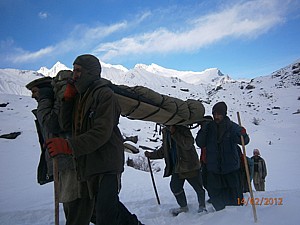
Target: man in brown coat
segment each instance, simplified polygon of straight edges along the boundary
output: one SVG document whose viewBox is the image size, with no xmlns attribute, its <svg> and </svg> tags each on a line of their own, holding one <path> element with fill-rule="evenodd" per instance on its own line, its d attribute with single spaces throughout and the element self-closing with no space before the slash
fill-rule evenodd
<svg viewBox="0 0 300 225">
<path fill-rule="evenodd" d="M 64 130 L 72 130 L 72 137 L 65 139 L 59 138 L 55 138 L 47 140 L 47 144 L 51 157 L 61 154 L 72 154 L 76 161 L 77 177 L 79 181 L 86 185 L 82 193 L 88 195 L 92 198 L 96 197 L 96 225 L 118 225 L 123 224 L 138 225 L 140 223 L 135 215 L 130 213 L 126 208 L 119 200 L 118 194 L 120 185 L 120 176 L 124 169 L 124 156 L 123 139 L 118 126 L 120 114 L 120 107 L 116 97 L 113 92 L 107 85 L 108 82 L 100 78 L 101 68 L 99 60 L 93 55 L 86 54 L 77 57 L 73 64 L 73 84 L 69 83 L 64 94 L 64 102 L 62 106 L 62 118 Z"/>
<path fill-rule="evenodd" d="M 145 156 L 151 159 L 159 159 L 164 158 L 166 165 L 164 172 L 164 177 L 171 176 L 170 186 L 171 190 L 175 197 L 180 207 L 178 208 L 171 209 L 171 213 L 175 216 L 182 212 L 187 212 L 188 210 L 187 201 L 183 187 L 186 179 L 196 192 L 198 199 L 199 206 L 198 213 L 206 212 L 205 203 L 205 191 L 203 187 L 200 169 L 200 164 L 196 150 L 194 144 L 194 139 L 190 130 L 190 129 L 184 126 L 170 126 L 163 129 L 163 142 L 161 148 L 156 151 L 152 152 L 145 151 Z"/>
<path fill-rule="evenodd" d="M 254 149 L 253 152 L 253 156 L 250 158 L 253 160 L 254 164 L 254 173 L 253 180 L 254 186 L 256 191 L 265 191 L 265 179 L 267 175 L 267 169 L 266 165 L 265 160 L 261 157 L 260 152 L 258 149 Z"/>
</svg>

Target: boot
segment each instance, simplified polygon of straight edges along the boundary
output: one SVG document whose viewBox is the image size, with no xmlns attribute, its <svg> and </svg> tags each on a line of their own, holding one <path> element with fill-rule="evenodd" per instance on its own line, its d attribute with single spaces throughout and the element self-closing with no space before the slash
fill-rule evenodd
<svg viewBox="0 0 300 225">
<path fill-rule="evenodd" d="M 205 207 L 201 206 L 200 205 L 197 212 L 201 214 L 203 214 L 207 213 L 207 209 Z"/>
<path fill-rule="evenodd" d="M 175 208 L 174 208 L 170 210 L 171 214 L 174 216 L 176 216 L 180 213 L 184 212 L 188 212 L 189 208 L 188 210 L 188 206 L 183 207 Z"/>
</svg>

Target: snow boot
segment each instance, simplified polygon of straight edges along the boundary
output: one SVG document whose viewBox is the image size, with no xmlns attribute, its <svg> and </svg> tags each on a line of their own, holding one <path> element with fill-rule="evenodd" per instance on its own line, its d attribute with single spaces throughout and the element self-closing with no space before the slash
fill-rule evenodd
<svg viewBox="0 0 300 225">
<path fill-rule="evenodd" d="M 176 216 L 180 213 L 184 212 L 188 212 L 189 208 L 188 210 L 188 206 L 183 207 L 175 208 L 174 208 L 170 210 L 171 214 L 174 216 Z"/>
<path fill-rule="evenodd" d="M 206 208 L 202 206 L 199 206 L 198 211 L 196 211 L 200 214 L 206 214 L 208 212 Z"/>
</svg>

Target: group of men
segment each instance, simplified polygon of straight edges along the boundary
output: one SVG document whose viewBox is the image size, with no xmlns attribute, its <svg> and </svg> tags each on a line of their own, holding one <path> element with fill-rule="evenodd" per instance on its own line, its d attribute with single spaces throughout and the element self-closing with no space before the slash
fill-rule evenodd
<svg viewBox="0 0 300 225">
<path fill-rule="evenodd" d="M 238 199 L 243 199 L 243 194 L 241 184 L 241 174 L 240 169 L 241 161 L 241 153 L 238 145 L 241 145 L 241 136 L 243 137 L 245 145 L 249 143 L 249 137 L 246 132 L 245 128 L 242 127 L 230 120 L 227 114 L 227 105 L 223 102 L 218 102 L 213 107 L 212 112 L 213 118 L 207 118 L 201 124 L 201 128 L 197 134 L 196 139 L 197 146 L 201 148 L 201 155 L 200 162 L 194 144 L 194 138 L 189 128 L 184 126 L 168 126 L 163 129 L 163 144 L 157 151 L 151 152 L 146 151 L 145 156 L 153 159 L 164 158 L 166 164 L 164 176 L 171 176 L 170 187 L 179 205 L 179 208 L 170 209 L 173 215 L 178 215 L 179 213 L 188 211 L 188 207 L 185 193 L 183 188 L 185 180 L 191 185 L 197 194 L 199 207 L 198 212 L 204 214 L 207 210 L 205 206 L 205 191 L 203 187 L 207 190 L 212 204 L 215 210 L 221 210 L 230 205 L 239 205 Z"/>
<path fill-rule="evenodd" d="M 73 64 L 73 71 L 62 71 L 50 82 L 45 78 L 31 82 L 26 87 L 32 91 L 32 97 L 36 99 L 38 103 L 37 110 L 34 111 L 41 136 L 45 144 L 44 153 L 46 161 L 39 165 L 39 173 L 44 172 L 47 165 L 47 175 L 38 177 L 45 179 L 39 183 L 45 183 L 52 180 L 46 180 L 52 175 L 51 158 L 57 158 L 58 162 L 60 195 L 59 199 L 63 204 L 66 220 L 66 225 L 89 225 L 91 220 L 95 225 L 137 225 L 142 224 L 137 218 L 135 214 L 130 213 L 126 207 L 120 201 L 118 195 L 121 184 L 121 174 L 124 169 L 124 157 L 123 138 L 118 126 L 121 110 L 115 95 L 107 85 L 107 81 L 101 78 L 101 66 L 98 58 L 89 54 L 77 56 Z"/>
<path fill-rule="evenodd" d="M 38 176 L 40 184 L 50 182 L 52 174 L 52 159 L 56 158 L 58 162 L 60 195 L 59 199 L 63 204 L 66 220 L 66 225 L 88 225 L 91 221 L 97 225 L 136 225 L 143 224 L 120 201 L 118 195 L 121 185 L 121 175 L 124 169 L 124 155 L 123 138 L 118 127 L 121 110 L 115 95 L 108 85 L 108 81 L 101 78 L 101 66 L 99 61 L 94 55 L 86 54 L 77 57 L 73 64 L 73 71 L 67 70 L 60 71 L 54 79 L 42 78 L 28 84 L 27 88 L 32 91 L 32 97 L 36 99 L 38 103 L 37 110 L 34 110 L 40 135 L 40 141 L 44 142 Z M 202 122 L 201 128 L 196 137 L 196 143 L 206 155 L 202 157 L 202 166 L 200 162 L 194 144 L 195 140 L 189 128 L 185 126 L 166 126 L 163 130 L 163 144 L 159 150 L 152 152 L 145 151 L 145 156 L 153 159 L 164 158 L 166 163 L 164 177 L 171 176 L 170 188 L 180 207 L 172 209 L 171 213 L 175 216 L 189 210 L 183 186 L 186 179 L 196 192 L 199 204 L 198 213 L 206 213 L 204 186 L 215 209 L 220 210 L 229 205 L 238 205 L 238 198 L 242 198 L 240 190 L 240 158 L 238 145 L 241 145 L 241 135 L 244 139 L 246 145 L 250 140 L 244 128 L 231 121 L 227 115 L 227 105 L 223 102 L 216 103 L 212 110 L 213 119 Z M 205 182 L 201 174 L 205 170 Z"/>
</svg>

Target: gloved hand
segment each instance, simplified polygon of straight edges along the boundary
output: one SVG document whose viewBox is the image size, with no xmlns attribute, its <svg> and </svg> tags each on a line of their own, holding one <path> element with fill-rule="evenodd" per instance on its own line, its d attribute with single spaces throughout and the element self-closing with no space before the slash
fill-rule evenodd
<svg viewBox="0 0 300 225">
<path fill-rule="evenodd" d="M 43 88 L 39 88 L 38 102 L 39 101 L 43 99 L 49 99 L 53 100 L 54 98 L 54 92 L 52 88 L 50 87 L 41 87 Z"/>
<path fill-rule="evenodd" d="M 48 151 L 51 157 L 54 157 L 59 154 L 65 154 L 69 155 L 73 153 L 66 140 L 62 138 L 51 138 L 47 140 L 46 141 L 46 145 L 48 149 Z"/>
<path fill-rule="evenodd" d="M 206 127 L 212 120 L 213 122 L 213 118 L 210 116 L 204 116 L 202 122 L 201 120 L 199 124 L 201 125 L 201 128 Z"/>
<path fill-rule="evenodd" d="M 67 83 L 65 92 L 64 93 L 64 99 L 65 101 L 69 101 L 73 99 L 76 95 L 77 94 L 77 90 L 73 84 L 69 83 Z"/>
<path fill-rule="evenodd" d="M 147 151 L 145 151 L 144 154 L 147 158 L 149 158 L 151 154 L 151 152 Z"/>
</svg>

